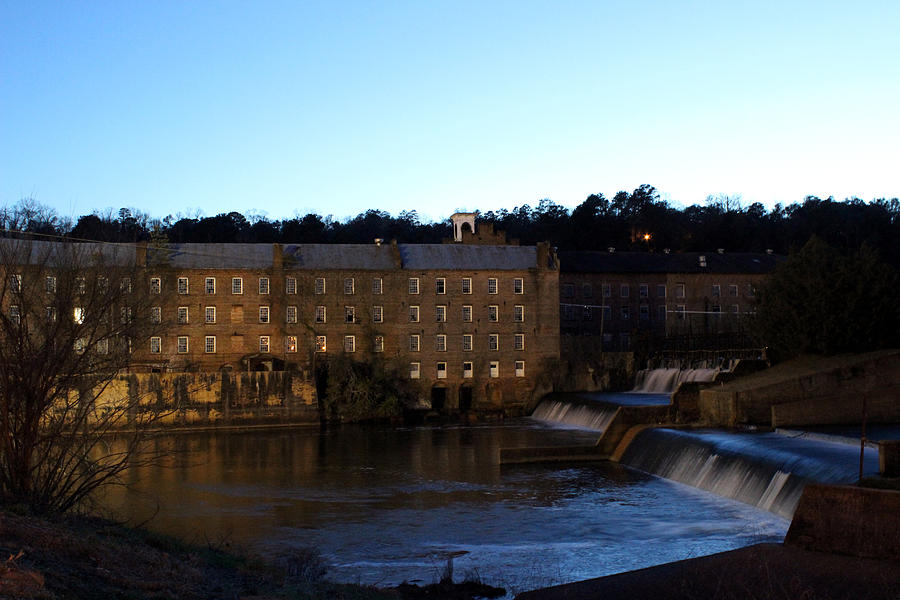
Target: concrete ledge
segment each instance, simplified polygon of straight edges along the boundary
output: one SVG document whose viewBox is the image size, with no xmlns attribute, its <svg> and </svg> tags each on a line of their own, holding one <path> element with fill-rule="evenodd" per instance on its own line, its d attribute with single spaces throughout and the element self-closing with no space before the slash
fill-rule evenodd
<svg viewBox="0 0 900 600">
<path fill-rule="evenodd" d="M 806 486 L 799 502 L 785 540 L 785 545 L 814 551 L 862 557 L 879 558 L 900 561 L 900 491 L 871 489 L 858 487 L 811 484 Z"/>
</svg>

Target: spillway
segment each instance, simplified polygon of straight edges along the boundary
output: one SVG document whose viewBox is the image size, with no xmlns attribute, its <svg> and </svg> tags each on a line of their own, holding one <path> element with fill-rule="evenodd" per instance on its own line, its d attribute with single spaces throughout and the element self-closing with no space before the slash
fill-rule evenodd
<svg viewBox="0 0 900 600">
<path fill-rule="evenodd" d="M 618 407 L 615 405 L 600 401 L 594 401 L 576 396 L 566 397 L 557 396 L 542 400 L 532 414 L 532 418 L 539 420 L 599 431 L 604 431 L 612 420 Z"/>
<path fill-rule="evenodd" d="M 661 393 L 670 394 L 674 392 L 682 382 L 712 382 L 719 370 L 714 368 L 680 369 L 676 368 L 643 369 L 637 373 L 633 392 L 657 394 Z"/>
</svg>

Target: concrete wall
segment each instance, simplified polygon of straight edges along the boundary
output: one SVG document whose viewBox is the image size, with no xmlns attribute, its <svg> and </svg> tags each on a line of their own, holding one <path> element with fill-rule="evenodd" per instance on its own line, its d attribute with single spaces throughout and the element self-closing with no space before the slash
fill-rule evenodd
<svg viewBox="0 0 900 600">
<path fill-rule="evenodd" d="M 900 560 L 900 491 L 880 490 L 846 486 L 811 485 L 806 486 L 795 513 L 784 544 L 815 551 L 864 557 Z"/>
</svg>

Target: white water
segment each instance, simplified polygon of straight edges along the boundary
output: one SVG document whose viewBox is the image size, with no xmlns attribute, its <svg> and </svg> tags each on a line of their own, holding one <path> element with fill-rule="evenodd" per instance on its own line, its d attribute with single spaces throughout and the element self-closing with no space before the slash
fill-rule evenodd
<svg viewBox="0 0 900 600">
<path fill-rule="evenodd" d="M 695 381 L 706 382 L 712 382 L 719 370 L 711 368 L 685 369 L 670 368 L 641 370 L 637 374 L 633 392 L 644 393 L 673 393 L 682 382 L 691 382 Z"/>
<path fill-rule="evenodd" d="M 604 431 L 616 414 L 618 407 L 604 403 L 572 402 L 565 400 L 544 400 L 536 408 L 532 415 L 533 418 L 543 421 L 560 423 L 571 426 L 600 431 Z"/>
</svg>

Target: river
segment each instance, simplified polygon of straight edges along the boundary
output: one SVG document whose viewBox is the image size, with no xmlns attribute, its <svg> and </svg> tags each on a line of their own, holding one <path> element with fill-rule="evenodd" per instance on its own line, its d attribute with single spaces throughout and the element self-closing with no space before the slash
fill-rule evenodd
<svg viewBox="0 0 900 600">
<path fill-rule="evenodd" d="M 537 587 L 599 576 L 763 542 L 782 541 L 789 521 L 753 507 L 609 463 L 498 466 L 498 448 L 588 443 L 596 439 L 596 432 L 554 428 L 528 419 L 484 426 L 384 427 L 346 426 L 329 430 L 303 429 L 185 434 L 156 437 L 153 442 L 168 455 L 161 464 L 134 469 L 127 474 L 129 487 L 110 489 L 104 503 L 116 514 L 138 523 L 157 513 L 146 526 L 195 542 L 219 544 L 227 542 L 277 560 L 293 547 L 315 546 L 331 564 L 330 578 L 340 581 L 387 585 L 408 581 L 431 582 L 439 577 L 451 552 L 461 554 L 453 560 L 457 579 L 470 574 L 515 593 Z"/>
</svg>

